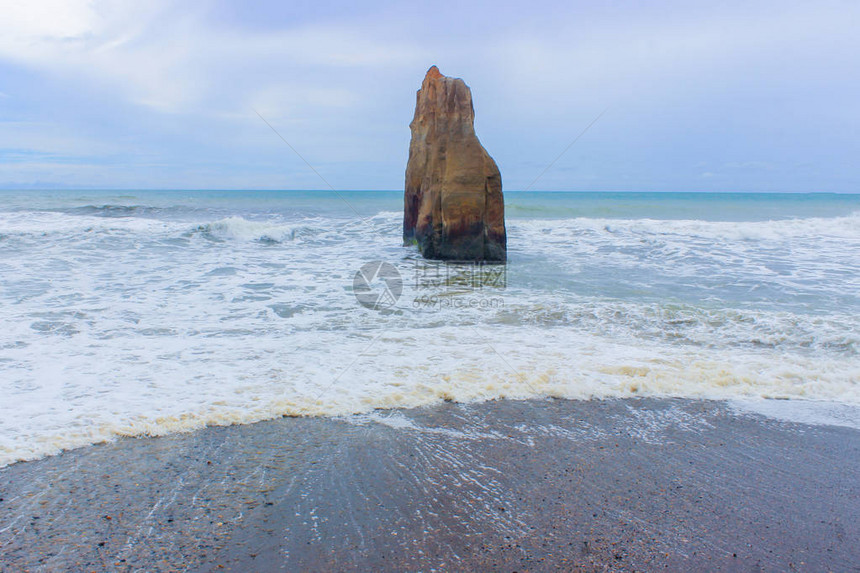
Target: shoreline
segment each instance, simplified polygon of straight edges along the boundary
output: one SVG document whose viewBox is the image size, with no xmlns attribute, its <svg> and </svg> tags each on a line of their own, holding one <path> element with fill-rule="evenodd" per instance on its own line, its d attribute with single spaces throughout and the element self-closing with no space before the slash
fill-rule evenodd
<svg viewBox="0 0 860 573">
<path fill-rule="evenodd" d="M 621 398 L 585 401 L 555 399 L 456 404 L 375 413 L 347 418 L 286 418 L 150 438 L 126 438 L 0 469 L 0 570 L 177 570 L 181 571 L 362 570 L 634 570 L 706 568 L 724 570 L 849 570 L 859 562 L 860 500 L 860 431 L 847 427 L 803 425 L 740 412 L 724 402 L 665 398 Z"/>
</svg>

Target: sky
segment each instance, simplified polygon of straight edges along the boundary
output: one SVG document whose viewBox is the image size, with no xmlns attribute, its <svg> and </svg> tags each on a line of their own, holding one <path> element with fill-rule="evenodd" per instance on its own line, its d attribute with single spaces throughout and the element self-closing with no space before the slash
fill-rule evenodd
<svg viewBox="0 0 860 573">
<path fill-rule="evenodd" d="M 235 189 L 402 189 L 416 92 L 427 69 L 435 63 L 445 75 L 463 78 L 472 89 L 478 136 L 500 167 L 505 190 L 792 192 L 860 192 L 860 3 L 855 0 L 587 1 L 471 2 L 467 0 L 422 2 L 298 0 L 253 2 L 234 0 L 0 0 L 0 188 Z M 325 182 L 267 126 L 258 113 L 325 178 Z M 562 155 L 563 151 L 599 116 L 598 120 Z"/>
</svg>

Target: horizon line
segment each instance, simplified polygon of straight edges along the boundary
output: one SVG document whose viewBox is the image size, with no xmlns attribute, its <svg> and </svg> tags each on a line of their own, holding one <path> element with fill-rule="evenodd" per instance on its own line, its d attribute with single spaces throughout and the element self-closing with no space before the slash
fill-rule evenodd
<svg viewBox="0 0 860 573">
<path fill-rule="evenodd" d="M 215 188 L 195 187 L 191 188 L 169 187 L 90 187 L 86 186 L 64 187 L 11 187 L 0 186 L 0 192 L 14 191 L 23 192 L 63 192 L 86 191 L 127 191 L 150 192 L 309 192 L 332 193 L 342 192 L 347 193 L 403 193 L 403 189 L 307 189 L 293 188 L 289 189 L 247 188 Z M 803 194 L 834 195 L 860 195 L 860 191 L 795 191 L 791 190 L 777 191 L 733 190 L 689 190 L 685 191 L 665 190 L 551 190 L 529 189 L 507 189 L 502 193 L 530 193 L 607 194 L 619 193 L 628 194 L 746 194 L 796 195 Z"/>
</svg>

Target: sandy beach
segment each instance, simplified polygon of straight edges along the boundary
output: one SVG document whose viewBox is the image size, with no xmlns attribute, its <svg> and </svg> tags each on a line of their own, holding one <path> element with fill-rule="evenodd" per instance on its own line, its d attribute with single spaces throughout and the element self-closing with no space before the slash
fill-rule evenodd
<svg viewBox="0 0 860 573">
<path fill-rule="evenodd" d="M 857 429 L 793 424 L 736 412 L 723 402 L 662 399 L 618 399 L 605 401 L 532 400 L 446 405 L 337 419 L 286 418 L 244 426 L 218 427 L 160 438 L 124 439 L 0 469 L 0 542 L 3 571 L 329 571 L 393 570 L 414 571 L 701 570 L 754 571 L 856 571 L 860 562 L 860 461 Z"/>
</svg>

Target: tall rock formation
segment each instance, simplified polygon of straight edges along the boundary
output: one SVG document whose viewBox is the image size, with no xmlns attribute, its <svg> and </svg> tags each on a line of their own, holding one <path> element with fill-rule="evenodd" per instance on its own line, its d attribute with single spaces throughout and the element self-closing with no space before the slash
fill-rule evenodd
<svg viewBox="0 0 860 573">
<path fill-rule="evenodd" d="M 423 256 L 430 259 L 502 262 L 506 261 L 506 236 L 501 177 L 497 166 L 478 140 L 474 130 L 474 112 L 470 89 L 462 79 L 443 76 L 434 65 L 428 71 L 418 92 L 414 118 L 410 125 L 412 133 L 405 185 L 404 243 L 416 242 Z"/>
</svg>

